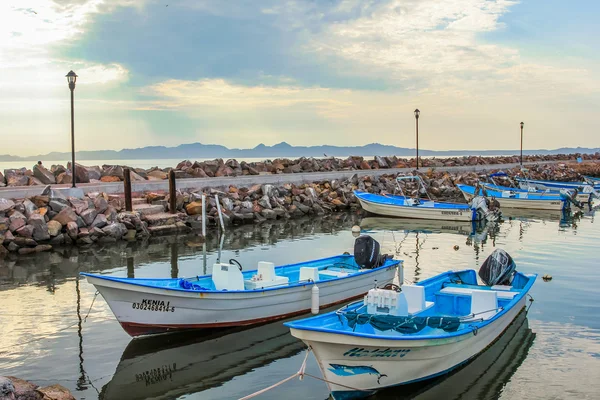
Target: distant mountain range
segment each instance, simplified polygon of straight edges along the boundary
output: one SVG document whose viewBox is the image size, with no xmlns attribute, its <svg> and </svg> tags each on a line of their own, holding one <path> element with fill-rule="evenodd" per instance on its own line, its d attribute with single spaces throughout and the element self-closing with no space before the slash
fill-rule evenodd
<svg viewBox="0 0 600 400">
<path fill-rule="evenodd" d="M 332 156 L 339 157 L 346 157 L 350 155 L 363 156 L 384 156 L 395 155 L 401 157 L 413 157 L 415 153 L 415 148 L 405 148 L 375 143 L 362 146 L 333 146 L 329 145 L 313 146 L 293 146 L 285 142 L 270 146 L 261 144 L 251 149 L 230 149 L 224 146 L 218 145 L 195 143 L 180 145 L 176 147 L 150 146 L 135 149 L 84 151 L 76 152 L 76 160 L 130 160 L 153 159 L 174 159 L 237 158 L 271 158 L 284 157 L 288 158 Z M 428 156 L 445 157 L 471 155 L 482 156 L 513 155 L 519 154 L 519 150 L 455 150 L 439 151 L 420 149 L 420 156 Z M 52 152 L 47 154 L 23 157 L 8 155 L 0 155 L 0 161 L 60 161 L 69 160 L 72 155 L 68 152 Z M 524 150 L 524 154 L 535 155 L 581 153 L 594 153 L 600 151 L 600 148 L 578 148 L 562 148 L 551 150 L 540 149 L 536 150 Z"/>
</svg>

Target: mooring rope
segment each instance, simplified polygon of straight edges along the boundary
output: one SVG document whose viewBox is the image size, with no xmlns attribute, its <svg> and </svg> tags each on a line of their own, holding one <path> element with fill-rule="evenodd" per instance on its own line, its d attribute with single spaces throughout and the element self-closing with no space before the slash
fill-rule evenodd
<svg viewBox="0 0 600 400">
<path fill-rule="evenodd" d="M 251 394 L 238 399 L 239 400 L 246 400 L 251 399 L 262 394 L 283 384 L 297 377 L 301 380 L 306 376 L 328 383 L 332 384 L 349 389 L 357 391 L 366 392 L 372 392 L 369 390 L 360 389 L 345 385 L 337 383 L 309 374 L 305 372 L 308 356 L 312 348 L 308 347 L 303 361 L 299 370 L 294 374 L 268 387 Z"/>
</svg>

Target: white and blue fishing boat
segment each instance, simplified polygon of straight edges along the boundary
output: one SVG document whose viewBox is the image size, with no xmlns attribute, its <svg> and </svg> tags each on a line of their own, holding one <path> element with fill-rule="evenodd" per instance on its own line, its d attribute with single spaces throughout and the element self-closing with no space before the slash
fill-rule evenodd
<svg viewBox="0 0 600 400">
<path fill-rule="evenodd" d="M 565 190 L 557 194 L 553 193 L 531 193 L 527 191 L 518 191 L 507 188 L 500 190 L 478 186 L 478 187 L 462 184 L 457 184 L 457 186 L 464 196 L 467 201 L 479 196 L 480 191 L 485 193 L 486 196 L 490 196 L 497 200 L 501 208 L 514 208 L 544 210 L 565 210 L 570 209 L 571 204 L 581 207 L 581 204 L 577 201 L 575 192 Z"/>
<path fill-rule="evenodd" d="M 588 193 L 592 193 L 600 189 L 600 182 L 592 182 L 586 179 L 579 182 L 567 182 L 543 180 L 536 180 L 527 178 L 515 177 L 516 180 L 521 188 L 526 189 L 530 187 L 540 190 L 545 190 L 576 189 L 581 192 Z"/>
<path fill-rule="evenodd" d="M 441 376 L 469 362 L 495 342 L 517 317 L 525 311 L 527 294 L 536 279 L 536 275 L 516 272 L 513 259 L 506 253 L 498 248 L 484 263 L 478 274 L 484 284 L 478 284 L 477 272 L 473 270 L 449 271 L 413 285 L 372 289 L 362 301 L 351 304 L 335 312 L 287 323 L 292 335 L 304 341 L 313 352 L 334 399 L 351 399 L 365 397 L 380 389 L 422 381 Z"/>
<path fill-rule="evenodd" d="M 376 259 L 357 259 L 353 255 L 345 254 L 328 258 L 276 267 L 273 263 L 261 261 L 255 269 L 245 271 L 239 262 L 233 259 L 226 263 L 218 263 L 213 266 L 212 275 L 199 276 L 190 278 L 158 279 L 129 278 L 82 273 L 99 291 L 126 332 L 133 336 L 189 329 L 200 329 L 251 325 L 301 314 L 310 311 L 317 313 L 320 308 L 327 307 L 360 297 L 377 283 L 392 282 L 397 276 L 400 261 L 380 257 Z"/>
<path fill-rule="evenodd" d="M 401 195 L 375 194 L 359 191 L 353 192 L 364 210 L 373 214 L 395 217 L 425 219 L 453 221 L 474 221 L 483 220 L 494 221 L 499 219 L 499 210 L 490 210 L 487 200 L 483 197 L 475 196 L 471 199 L 470 204 L 433 201 L 429 196 L 422 180 L 419 176 L 402 176 L 397 178 L 397 188 Z M 405 196 L 399 182 L 405 180 L 416 180 L 419 184 L 419 192 L 427 194 L 428 199 L 414 198 Z"/>
<path fill-rule="evenodd" d="M 487 189 L 489 189 L 502 192 L 507 190 L 515 192 L 526 192 L 535 195 L 546 196 L 550 195 L 557 196 L 561 196 L 561 191 L 572 190 L 575 195 L 576 200 L 582 203 L 590 203 L 597 194 L 595 190 L 589 185 L 578 189 L 574 188 L 573 189 L 563 188 L 539 189 L 534 185 L 527 183 L 529 181 L 523 181 L 517 186 L 505 172 L 497 172 L 489 175 L 489 178 L 493 183 L 483 182 L 479 184 Z M 511 187 L 500 185 L 493 179 L 499 177 L 508 181 Z"/>
</svg>

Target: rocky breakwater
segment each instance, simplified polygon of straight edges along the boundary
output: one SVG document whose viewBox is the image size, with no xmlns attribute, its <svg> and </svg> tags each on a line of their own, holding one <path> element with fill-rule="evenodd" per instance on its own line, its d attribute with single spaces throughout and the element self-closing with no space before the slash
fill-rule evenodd
<svg viewBox="0 0 600 400">
<path fill-rule="evenodd" d="M 395 156 L 387 157 L 375 156 L 372 160 L 359 156 L 351 156 L 347 158 L 326 158 L 322 159 L 310 158 L 289 159 L 283 158 L 248 163 L 243 161 L 217 159 L 203 162 L 184 160 L 175 167 L 163 168 L 154 167 L 149 169 L 130 168 L 132 181 L 140 181 L 167 180 L 169 171 L 174 170 L 177 179 L 273 174 L 383 169 L 396 168 L 413 168 L 417 165 L 415 159 L 399 158 Z M 4 170 L 4 174 L 0 173 L 0 186 L 22 186 L 64 184 L 72 183 L 71 163 L 66 166 L 53 165 L 48 169 L 37 164 L 30 170 L 26 168 Z M 518 163 L 520 158 L 516 156 L 496 157 L 484 157 L 471 156 L 467 157 L 424 158 L 419 161 L 422 168 L 430 168 Z M 76 163 L 75 174 L 77 183 L 121 182 L 124 178 L 123 165 L 84 166 Z M 594 154 L 567 154 L 536 156 L 524 156 L 524 162 L 541 162 L 563 160 L 575 160 L 580 157 L 584 160 L 600 160 L 600 153 Z"/>
<path fill-rule="evenodd" d="M 44 387 L 41 387 L 27 381 L 11 376 L 6 377 L 0 376 L 0 400 L 75 400 L 75 397 L 71 394 L 69 390 L 58 384 Z"/>
<path fill-rule="evenodd" d="M 268 220 L 324 215 L 340 211 L 357 210 L 360 206 L 353 192 L 359 190 L 375 193 L 395 193 L 397 188 L 396 175 L 364 176 L 360 177 L 355 174 L 350 178 L 342 180 L 321 181 L 296 185 L 292 184 L 274 185 L 268 184 L 245 187 L 231 186 L 198 190 L 177 190 L 176 195 L 176 210 L 170 212 L 167 200 L 168 193 L 145 193 L 140 197 L 133 199 L 133 211 L 125 212 L 125 202 L 122 196 L 99 193 L 89 193 L 82 199 L 64 197 L 59 191 L 47 186 L 41 195 L 19 200 L 0 199 L 0 258 L 12 253 L 25 254 L 51 250 L 54 246 L 69 245 L 87 246 L 96 243 L 108 243 L 123 240 L 133 241 L 152 235 L 178 233 L 200 232 L 202 225 L 203 206 L 201 197 L 205 196 L 206 226 L 213 227 L 220 223 L 219 208 L 225 225 L 262 222 Z M 432 199 L 443 201 L 465 202 L 456 184 L 461 183 L 474 185 L 481 180 L 485 180 L 487 175 L 474 172 L 454 173 L 429 168 L 425 171 L 417 172 L 423 179 Z M 597 174 L 600 170 L 597 163 L 576 164 L 550 164 L 531 167 L 528 172 L 531 179 L 557 179 L 565 181 L 580 180 L 582 175 Z M 401 184 L 405 195 L 416 196 L 420 195 L 417 183 L 403 181 Z M 505 172 L 512 178 L 521 173 L 519 167 Z"/>
</svg>

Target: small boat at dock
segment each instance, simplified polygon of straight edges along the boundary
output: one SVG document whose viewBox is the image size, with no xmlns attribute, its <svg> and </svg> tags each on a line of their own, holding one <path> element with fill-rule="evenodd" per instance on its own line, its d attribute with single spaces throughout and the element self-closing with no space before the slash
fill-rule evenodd
<svg viewBox="0 0 600 400">
<path fill-rule="evenodd" d="M 259 262 L 257 269 L 244 271 L 240 263 L 233 259 L 226 263 L 218 263 L 213 266 L 212 274 L 190 278 L 160 279 L 128 278 L 82 273 L 96 288 L 104 298 L 124 330 L 132 336 L 190 329 L 216 328 L 253 325 L 296 315 L 342 303 L 361 296 L 376 284 L 390 283 L 397 275 L 400 261 L 382 257 L 376 260 L 356 260 L 353 255 L 346 254 L 328 258 L 276 267 L 271 262 Z"/>
<path fill-rule="evenodd" d="M 499 249 L 487 258 L 478 273 L 484 284 L 478 284 L 476 270 L 449 271 L 412 285 L 371 289 L 363 300 L 349 305 L 334 312 L 287 323 L 292 335 L 302 340 L 313 352 L 334 400 L 366 397 L 381 389 L 432 379 L 453 371 L 473 359 L 494 343 L 519 315 L 525 312 L 527 295 L 538 275 L 517 272 L 515 263 L 508 254 Z"/>
<path fill-rule="evenodd" d="M 428 197 L 428 199 L 413 198 L 405 196 L 399 183 L 401 180 L 416 180 L 419 184 L 421 193 L 428 193 L 420 176 L 404 176 L 397 178 L 398 189 L 402 195 L 375 194 L 359 191 L 354 191 L 354 194 L 365 211 L 378 215 L 395 217 L 438 220 L 457 221 L 473 221 L 484 220 L 494 221 L 499 219 L 499 211 L 488 208 L 487 199 L 475 195 L 470 204 L 442 202 L 435 201 Z"/>
<path fill-rule="evenodd" d="M 576 189 L 581 192 L 586 193 L 592 193 L 596 190 L 600 190 L 600 181 L 592 182 L 587 179 L 580 182 L 563 182 L 559 181 L 537 180 L 526 178 L 516 177 L 515 179 L 521 188 L 526 189 L 530 187 L 533 187 L 539 190 L 545 190 Z"/>
<path fill-rule="evenodd" d="M 478 196 L 479 191 L 485 191 L 486 195 L 495 198 L 503 209 L 510 208 L 530 209 L 541 210 L 562 210 L 569 209 L 572 204 L 580 204 L 573 198 L 574 192 L 554 193 L 529 193 L 528 191 L 510 190 L 508 187 L 503 190 L 497 190 L 489 188 L 478 187 L 462 184 L 458 184 L 457 186 L 467 201 L 468 201 Z"/>
<path fill-rule="evenodd" d="M 480 182 L 480 185 L 488 189 L 499 191 L 503 191 L 508 190 L 516 192 L 526 192 L 535 195 L 539 195 L 543 196 L 552 195 L 560 196 L 561 191 L 570 190 L 574 192 L 576 200 L 582 203 L 590 203 L 598 194 L 593 187 L 589 185 L 580 187 L 550 188 L 540 189 L 538 185 L 532 184 L 530 180 L 523 180 L 518 183 L 513 182 L 507 174 L 503 172 L 497 172 L 489 175 L 489 177 L 492 183 L 484 182 Z M 500 185 L 493 179 L 497 177 L 508 180 L 510 187 L 504 185 Z"/>
</svg>

